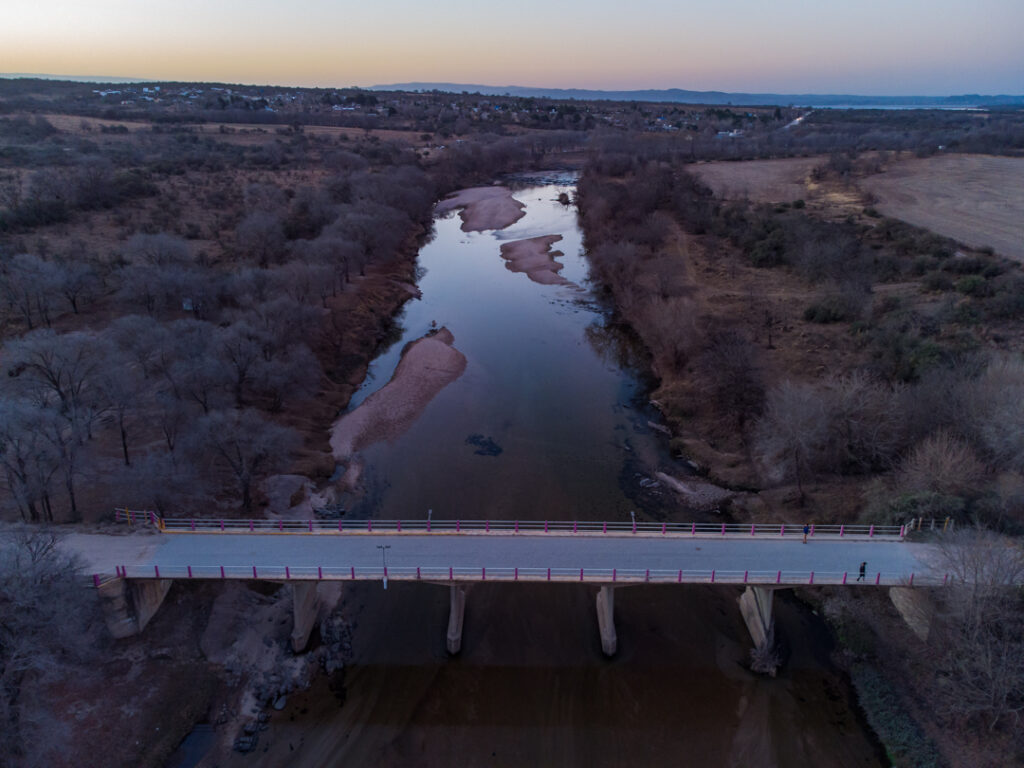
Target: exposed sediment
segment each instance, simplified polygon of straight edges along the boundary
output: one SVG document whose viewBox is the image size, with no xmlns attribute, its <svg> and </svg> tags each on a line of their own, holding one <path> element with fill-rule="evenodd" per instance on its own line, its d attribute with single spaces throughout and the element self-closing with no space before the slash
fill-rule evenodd
<svg viewBox="0 0 1024 768">
<path fill-rule="evenodd" d="M 502 186 L 468 188 L 457 191 L 436 204 L 435 213 L 440 216 L 454 209 L 461 209 L 460 216 L 463 222 L 461 229 L 466 232 L 502 229 L 509 226 L 525 216 L 525 205 L 514 198 L 510 189 Z"/>
<path fill-rule="evenodd" d="M 564 285 L 572 285 L 572 283 L 557 273 L 564 267 L 554 259 L 563 253 L 551 250 L 551 246 L 562 239 L 562 235 L 546 235 L 504 243 L 500 249 L 501 255 L 506 261 L 506 267 L 511 271 L 526 274 L 530 280 L 543 285 L 559 284 Z"/>
<path fill-rule="evenodd" d="M 446 386 L 460 377 L 466 366 L 466 357 L 453 347 L 454 337 L 445 327 L 437 332 L 413 342 L 404 352 L 392 378 L 386 385 L 366 399 L 360 406 L 338 419 L 333 428 L 330 442 L 334 458 L 343 463 L 368 446 L 384 440 L 391 441 L 403 434 L 417 419 L 432 399 Z"/>
</svg>

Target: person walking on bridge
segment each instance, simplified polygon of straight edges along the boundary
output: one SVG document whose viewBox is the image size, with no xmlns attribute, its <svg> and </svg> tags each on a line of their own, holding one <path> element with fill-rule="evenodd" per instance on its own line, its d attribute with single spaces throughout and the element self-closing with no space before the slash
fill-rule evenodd
<svg viewBox="0 0 1024 768">
<path fill-rule="evenodd" d="M 859 567 L 859 574 L 856 581 L 860 582 L 865 580 L 866 570 L 866 561 L 863 561 Z"/>
<path fill-rule="evenodd" d="M 803 543 L 806 544 L 808 536 L 810 532 L 810 528 L 808 524 L 803 527 Z"/>
</svg>

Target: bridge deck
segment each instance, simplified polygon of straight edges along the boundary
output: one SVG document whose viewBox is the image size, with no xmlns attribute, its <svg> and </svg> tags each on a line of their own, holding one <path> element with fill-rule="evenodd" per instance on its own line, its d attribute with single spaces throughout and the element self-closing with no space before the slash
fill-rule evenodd
<svg viewBox="0 0 1024 768">
<path fill-rule="evenodd" d="M 78 534 L 67 537 L 64 545 L 83 556 L 91 574 L 136 578 L 383 579 L 385 555 L 389 579 L 546 581 L 714 583 L 813 584 L 856 583 L 860 563 L 867 561 L 865 585 L 940 584 L 946 579 L 933 546 L 892 540 L 818 536 L 805 544 L 797 538 L 657 536 L 620 533 L 597 536 L 534 533 L 508 534 L 482 533 L 443 534 L 366 532 L 358 535 L 309 536 L 231 533 L 194 533 L 112 536 Z"/>
</svg>

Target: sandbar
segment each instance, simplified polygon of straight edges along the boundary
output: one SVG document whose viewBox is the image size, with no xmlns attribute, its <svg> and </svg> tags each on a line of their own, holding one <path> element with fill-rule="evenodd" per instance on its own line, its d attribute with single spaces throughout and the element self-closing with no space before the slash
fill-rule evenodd
<svg viewBox="0 0 1024 768">
<path fill-rule="evenodd" d="M 394 440 L 406 431 L 418 418 L 429 403 L 445 386 L 459 378 L 466 368 L 466 357 L 452 346 L 454 338 L 449 330 L 443 328 L 408 345 L 390 381 L 351 412 L 345 414 L 333 425 L 330 443 L 335 460 L 344 462 L 373 443 Z"/>
<path fill-rule="evenodd" d="M 497 186 L 466 188 L 453 193 L 435 205 L 435 214 L 442 215 L 454 209 L 461 209 L 460 216 L 463 222 L 461 228 L 465 232 L 502 229 L 516 222 L 525 215 L 525 205 L 514 198 L 509 187 Z"/>
<path fill-rule="evenodd" d="M 500 249 L 502 258 L 506 259 L 506 268 L 513 272 L 524 273 L 534 282 L 546 285 L 557 284 L 567 285 L 572 283 L 557 273 L 564 267 L 561 263 L 555 261 L 555 257 L 563 255 L 560 251 L 551 251 L 552 244 L 562 239 L 562 235 L 547 235 L 504 243 Z"/>
</svg>

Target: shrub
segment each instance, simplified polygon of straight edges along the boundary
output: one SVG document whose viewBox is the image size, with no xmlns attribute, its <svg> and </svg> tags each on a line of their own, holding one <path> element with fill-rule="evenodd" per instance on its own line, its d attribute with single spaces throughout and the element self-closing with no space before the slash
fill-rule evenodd
<svg viewBox="0 0 1024 768">
<path fill-rule="evenodd" d="M 952 280 L 946 275 L 939 271 L 934 271 L 927 274 L 923 282 L 926 290 L 934 292 L 938 292 L 952 290 L 954 286 Z"/>
<path fill-rule="evenodd" d="M 914 448 L 901 464 L 898 480 L 901 488 L 914 492 L 931 492 L 954 496 L 972 495 L 980 486 L 984 473 L 984 467 L 969 444 L 945 430 L 940 430 L 926 438 Z"/>
<path fill-rule="evenodd" d="M 845 321 L 851 318 L 848 305 L 843 296 L 829 296 L 807 307 L 803 313 L 804 320 L 815 323 L 826 324 Z"/>
<path fill-rule="evenodd" d="M 942 269 L 948 272 L 959 274 L 977 274 L 983 271 L 989 265 L 986 261 L 977 257 L 960 256 L 945 260 Z"/>
</svg>

